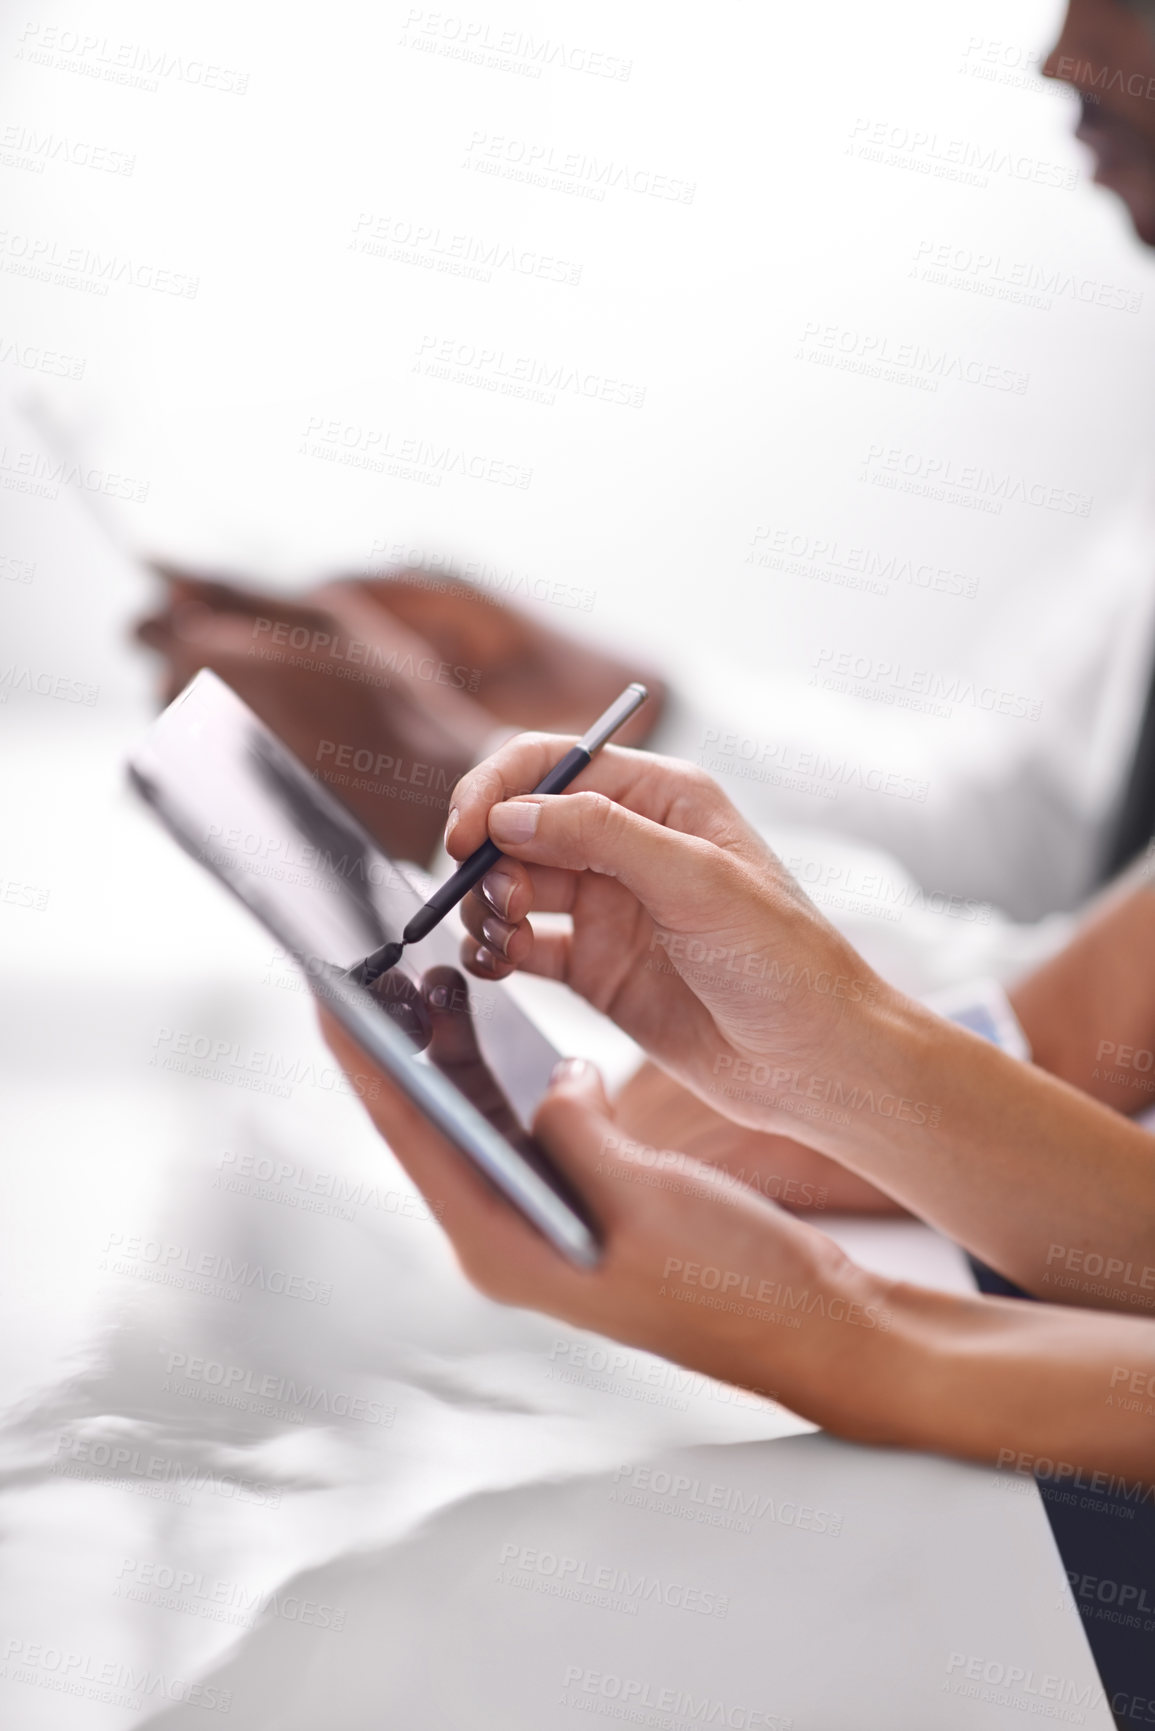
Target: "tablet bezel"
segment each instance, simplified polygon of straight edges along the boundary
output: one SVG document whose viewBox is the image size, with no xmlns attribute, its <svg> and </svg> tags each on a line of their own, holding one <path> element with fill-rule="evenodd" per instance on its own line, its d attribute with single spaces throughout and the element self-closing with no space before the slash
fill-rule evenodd
<svg viewBox="0 0 1155 1731">
<path fill-rule="evenodd" d="M 391 868 L 395 865 L 340 801 L 314 777 L 223 680 L 203 669 L 163 712 L 130 755 L 127 766 L 130 782 L 183 849 L 231 892 L 291 956 L 312 990 L 369 1058 L 512 1205 L 574 1265 L 590 1269 L 601 1259 L 600 1231 L 582 1202 L 540 1149 L 533 1152 L 543 1171 L 503 1136 L 438 1068 L 418 1062 L 418 1048 L 384 1013 L 367 988 L 355 984 L 340 966 L 308 953 L 266 902 L 246 896 L 244 879 L 229 874 L 209 851 L 181 802 L 181 792 L 166 761 L 165 740 L 172 727 L 193 722 L 199 710 L 228 725 L 230 709 L 235 723 L 263 735 L 321 811 L 337 806 L 343 823 L 358 833 L 365 847 Z M 517 1014 L 533 1026 L 518 1005 Z"/>
</svg>

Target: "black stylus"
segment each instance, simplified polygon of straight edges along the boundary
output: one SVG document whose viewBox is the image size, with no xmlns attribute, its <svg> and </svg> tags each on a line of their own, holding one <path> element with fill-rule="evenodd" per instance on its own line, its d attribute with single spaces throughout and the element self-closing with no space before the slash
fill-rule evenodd
<svg viewBox="0 0 1155 1731">
<path fill-rule="evenodd" d="M 358 984 L 367 986 L 398 963 L 404 947 L 425 937 L 447 915 L 502 857 L 501 850 L 489 839 L 471 854 L 405 925 L 400 941 L 388 942 L 349 971 L 348 977 Z M 632 682 L 538 785 L 530 791 L 536 794 L 555 794 L 564 791 L 589 764 L 593 756 L 649 697 L 645 686 Z"/>
</svg>

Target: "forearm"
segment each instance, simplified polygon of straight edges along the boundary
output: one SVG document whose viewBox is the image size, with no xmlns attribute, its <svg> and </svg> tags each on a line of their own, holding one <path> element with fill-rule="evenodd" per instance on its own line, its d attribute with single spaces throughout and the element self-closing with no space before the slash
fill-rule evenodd
<svg viewBox="0 0 1155 1731">
<path fill-rule="evenodd" d="M 744 1128 L 718 1112 L 663 1071 L 647 1061 L 630 1077 L 615 1098 L 615 1116 L 624 1134 L 652 1148 L 679 1150 L 752 1187 L 760 1194 L 792 1210 L 901 1215 L 904 1211 L 888 1196 L 850 1170 L 799 1141 Z"/>
<path fill-rule="evenodd" d="M 1124 1113 L 1132 1114 L 1155 1102 L 1155 897 L 1143 866 L 1108 892 L 1089 913 L 1077 935 L 1062 951 L 1019 981 L 1010 991 L 1011 1002 L 1031 1044 L 1036 1064 Z"/>
<path fill-rule="evenodd" d="M 1155 1483 L 1155 1326 L 1135 1318 L 1098 1315 L 1009 1300 L 967 1299 L 900 1285 L 889 1290 L 893 1330 L 879 1341 L 869 1385 L 858 1396 L 859 1419 L 841 1427 L 861 1440 L 932 1451 L 1031 1472 L 1070 1477 L 1075 1470 Z"/>
<path fill-rule="evenodd" d="M 1155 1315 L 1155 1138 L 1056 1078 L 1017 1061 L 896 994 L 886 994 L 867 1014 L 854 1043 L 854 1061 L 831 1096 L 834 1107 L 812 1123 L 807 1138 L 1031 1292 L 1057 1302 Z"/>
<path fill-rule="evenodd" d="M 792 1409 L 851 1441 L 914 1449 L 1044 1474 L 1103 1473 L 1155 1484 L 1155 1324 L 1140 1319 L 981 1297 L 960 1297 L 885 1279 L 848 1261 L 832 1242 L 809 1230 L 801 1243 L 805 1277 L 769 1291 L 754 1335 L 735 1327 L 746 1360 L 708 1365 L 713 1374 L 775 1396 Z"/>
</svg>

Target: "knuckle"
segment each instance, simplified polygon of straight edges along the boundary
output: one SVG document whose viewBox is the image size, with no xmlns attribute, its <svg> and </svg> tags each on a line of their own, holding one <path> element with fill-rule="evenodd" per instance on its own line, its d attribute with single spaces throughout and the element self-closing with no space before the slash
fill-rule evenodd
<svg viewBox="0 0 1155 1731">
<path fill-rule="evenodd" d="M 566 804 L 573 807 L 578 821 L 578 834 L 584 849 L 603 839 L 611 830 L 619 809 L 609 797 L 599 792 L 586 791 L 568 799 Z"/>
<path fill-rule="evenodd" d="M 698 800 L 705 804 L 712 804 L 719 807 L 726 806 L 730 803 L 715 778 L 705 769 L 695 764 L 690 771 L 690 782 L 691 788 Z"/>
<path fill-rule="evenodd" d="M 688 765 L 682 777 L 681 796 L 700 806 L 721 805 L 727 802 L 716 779 L 705 769 L 697 765 Z"/>
<path fill-rule="evenodd" d="M 530 771 L 529 766 L 535 763 L 541 747 L 553 743 L 553 736 L 541 731 L 524 731 L 508 740 L 495 755 L 492 761 L 499 766 L 504 785 L 511 788 L 519 787 Z"/>
<path fill-rule="evenodd" d="M 504 799 L 504 784 L 502 776 L 492 761 L 487 761 L 471 770 L 457 785 L 455 792 L 459 805 L 481 805 L 488 808 Z"/>
</svg>

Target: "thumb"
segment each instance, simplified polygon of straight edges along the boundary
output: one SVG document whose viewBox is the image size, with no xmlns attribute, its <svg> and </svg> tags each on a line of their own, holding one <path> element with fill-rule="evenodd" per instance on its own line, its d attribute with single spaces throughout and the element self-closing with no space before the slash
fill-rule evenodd
<svg viewBox="0 0 1155 1731">
<path fill-rule="evenodd" d="M 606 1204 L 614 1199 L 614 1186 L 605 1171 L 607 1149 L 616 1146 L 619 1136 L 602 1078 L 594 1065 L 580 1058 L 566 1058 L 555 1067 L 549 1089 L 534 1115 L 533 1134 L 597 1212 L 605 1227 L 612 1224 Z"/>
</svg>

